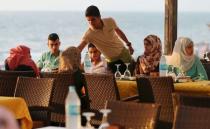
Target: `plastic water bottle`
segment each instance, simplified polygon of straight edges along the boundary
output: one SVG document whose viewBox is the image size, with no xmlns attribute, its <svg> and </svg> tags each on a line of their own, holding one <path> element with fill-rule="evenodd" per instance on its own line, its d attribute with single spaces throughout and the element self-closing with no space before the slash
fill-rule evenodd
<svg viewBox="0 0 210 129">
<path fill-rule="evenodd" d="M 168 69 L 168 65 L 166 63 L 166 59 L 164 55 L 162 55 L 160 60 L 159 67 L 159 75 L 162 76 L 167 76 Z"/>
<path fill-rule="evenodd" d="M 3 62 L 0 66 L 0 70 L 5 70 L 5 64 Z"/>
<path fill-rule="evenodd" d="M 66 121 L 66 129 L 80 129 L 81 127 L 81 122 L 80 109 L 81 103 L 79 98 L 77 94 L 74 86 L 69 86 L 69 92 L 66 99 L 65 103 Z"/>
<path fill-rule="evenodd" d="M 92 64 L 88 54 L 88 52 L 86 52 L 84 60 L 84 69 L 86 73 L 91 73 L 92 71 Z"/>
</svg>

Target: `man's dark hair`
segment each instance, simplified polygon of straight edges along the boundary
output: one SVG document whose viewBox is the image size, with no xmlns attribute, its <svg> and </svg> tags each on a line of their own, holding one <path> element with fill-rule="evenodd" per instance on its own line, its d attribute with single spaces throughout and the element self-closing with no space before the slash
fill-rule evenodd
<svg viewBox="0 0 210 129">
<path fill-rule="evenodd" d="M 90 43 L 88 45 L 88 49 L 91 48 L 96 48 L 94 44 Z"/>
<path fill-rule="evenodd" d="M 101 17 L 100 12 L 99 10 L 96 6 L 92 5 L 90 6 L 86 9 L 85 16 L 88 17 L 86 16 L 91 16 L 100 17 L 100 15 Z"/>
<path fill-rule="evenodd" d="M 59 39 L 59 38 L 58 34 L 54 33 L 51 33 L 50 35 L 49 33 L 48 40 L 55 41 L 58 39 Z"/>
</svg>

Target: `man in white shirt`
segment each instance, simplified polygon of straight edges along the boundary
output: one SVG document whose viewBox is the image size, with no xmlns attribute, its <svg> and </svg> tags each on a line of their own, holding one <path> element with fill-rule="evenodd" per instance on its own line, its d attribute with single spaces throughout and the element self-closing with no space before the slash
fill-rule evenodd
<svg viewBox="0 0 210 129">
<path fill-rule="evenodd" d="M 88 46 L 88 53 L 91 60 L 92 66 L 91 71 L 94 73 L 107 73 L 108 71 L 107 67 L 107 63 L 105 59 L 103 59 L 105 58 L 101 56 L 101 52 L 91 43 L 89 43 Z"/>
</svg>

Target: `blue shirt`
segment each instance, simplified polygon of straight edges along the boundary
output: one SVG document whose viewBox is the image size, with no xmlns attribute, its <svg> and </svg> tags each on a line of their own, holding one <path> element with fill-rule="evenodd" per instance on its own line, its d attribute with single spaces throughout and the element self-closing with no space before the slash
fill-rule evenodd
<svg viewBox="0 0 210 129">
<path fill-rule="evenodd" d="M 196 55 L 195 57 L 195 61 L 192 67 L 187 71 L 186 70 L 186 75 L 189 76 L 191 76 L 192 80 L 194 78 L 195 79 L 196 78 L 200 80 L 208 80 L 208 77 L 206 72 L 200 60 Z"/>
<path fill-rule="evenodd" d="M 57 56 L 53 55 L 50 51 L 48 52 L 43 53 L 39 60 L 38 59 L 37 65 L 41 70 L 42 71 L 48 72 L 54 70 L 52 69 L 57 69 L 59 64 L 59 56 Z M 59 52 L 60 54 L 60 51 Z"/>
</svg>

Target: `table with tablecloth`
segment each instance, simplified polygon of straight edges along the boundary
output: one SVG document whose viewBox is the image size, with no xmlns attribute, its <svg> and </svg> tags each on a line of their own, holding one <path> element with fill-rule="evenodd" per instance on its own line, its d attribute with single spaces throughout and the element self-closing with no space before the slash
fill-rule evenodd
<svg viewBox="0 0 210 129">
<path fill-rule="evenodd" d="M 190 82 L 178 83 L 174 83 L 175 92 L 183 92 L 188 93 L 205 94 L 209 94 L 210 96 L 210 81 L 198 81 L 196 82 Z M 117 87 L 118 87 L 121 98 L 129 97 L 135 95 L 139 94 L 138 93 L 136 81 L 121 80 L 117 80 Z"/>
<path fill-rule="evenodd" d="M 120 95 L 121 98 L 124 98 L 129 97 L 135 95 L 137 95 L 138 94 L 136 81 L 132 81 L 122 80 L 117 80 L 117 85 Z"/>
<path fill-rule="evenodd" d="M 19 97 L 6 97 L 0 96 L 0 106 L 6 107 L 9 110 L 14 114 L 15 118 L 21 121 L 21 129 L 32 129 L 33 124 L 28 108 L 26 103 L 24 99 Z"/>
<path fill-rule="evenodd" d="M 64 127 L 57 127 L 51 126 L 47 126 L 48 127 L 35 128 L 38 129 L 67 129 Z"/>
<path fill-rule="evenodd" d="M 174 83 L 175 91 L 178 92 L 185 92 L 189 93 L 187 92 L 201 94 L 206 94 L 210 95 L 210 81 L 195 81 L 197 82 L 192 82 L 178 83 Z"/>
</svg>

